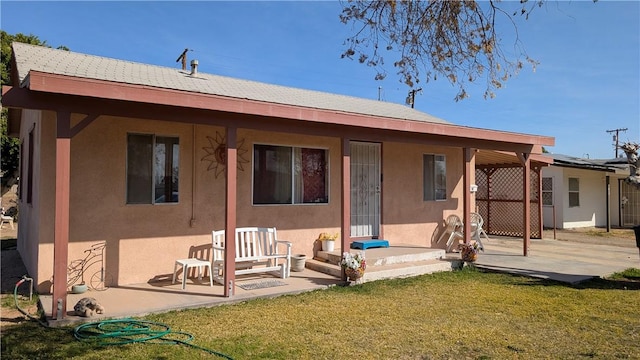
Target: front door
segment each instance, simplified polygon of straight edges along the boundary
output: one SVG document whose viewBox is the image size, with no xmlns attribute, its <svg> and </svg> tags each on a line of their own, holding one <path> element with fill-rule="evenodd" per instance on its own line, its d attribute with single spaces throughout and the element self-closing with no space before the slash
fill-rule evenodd
<svg viewBox="0 0 640 360">
<path fill-rule="evenodd" d="M 350 196 L 351 202 L 351 237 L 361 237 L 376 238 L 380 235 L 381 163 L 381 145 L 377 143 L 351 142 L 350 146 L 351 162 L 351 185 L 350 183 L 351 192 Z"/>
</svg>

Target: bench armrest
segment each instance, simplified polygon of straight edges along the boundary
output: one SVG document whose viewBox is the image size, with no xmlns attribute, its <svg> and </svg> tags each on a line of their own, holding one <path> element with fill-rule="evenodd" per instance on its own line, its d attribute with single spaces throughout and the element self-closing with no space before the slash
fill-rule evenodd
<svg viewBox="0 0 640 360">
<path fill-rule="evenodd" d="M 225 249 L 224 246 L 213 245 L 212 248 L 212 259 L 214 262 L 217 261 L 224 260 L 224 253 Z M 216 255 L 218 254 L 222 253 L 222 257 Z"/>
<path fill-rule="evenodd" d="M 286 254 L 289 255 L 291 254 L 292 243 L 289 241 L 280 240 L 276 240 L 276 245 L 278 244 L 282 244 L 286 246 Z"/>
</svg>

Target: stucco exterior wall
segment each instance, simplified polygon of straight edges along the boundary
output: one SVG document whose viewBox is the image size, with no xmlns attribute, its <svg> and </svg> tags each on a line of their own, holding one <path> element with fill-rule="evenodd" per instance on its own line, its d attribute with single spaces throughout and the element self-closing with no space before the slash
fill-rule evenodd
<svg viewBox="0 0 640 360">
<path fill-rule="evenodd" d="M 51 285 L 53 265 L 53 241 L 55 202 L 55 141 L 56 128 L 55 123 L 55 113 L 32 110 L 23 110 L 20 137 L 25 154 L 21 159 L 22 175 L 20 182 L 20 189 L 21 195 L 19 200 L 20 224 L 18 231 L 18 250 L 29 274 L 33 278 L 38 292 L 48 292 Z M 29 165 L 29 132 L 33 132 L 33 164 Z M 27 179 L 30 175 L 33 179 L 31 203 L 27 202 L 28 183 Z M 32 174 L 28 174 L 28 169 L 32 169 Z"/>
<path fill-rule="evenodd" d="M 305 254 L 309 257 L 313 256 L 315 241 L 321 232 L 335 233 L 340 231 L 341 213 L 341 140 L 337 138 L 295 135 L 260 131 L 238 130 L 238 140 L 244 139 L 245 146 L 248 151 L 246 157 L 249 162 L 244 166 L 245 171 L 238 171 L 237 226 L 276 226 L 279 239 L 293 241 L 292 254 Z M 326 149 L 329 151 L 329 204 L 262 205 L 252 205 L 252 160 L 254 144 L 263 144 Z"/>
<path fill-rule="evenodd" d="M 71 140 L 71 174 L 69 262 L 83 258 L 85 250 L 98 242 L 106 242 L 106 269 L 120 285 L 152 281 L 171 277 L 176 259 L 190 257 L 190 250 L 210 247 L 212 230 L 224 228 L 225 194 L 225 173 L 206 155 L 224 139 L 225 128 L 211 126 L 100 116 Z M 277 227 L 279 239 L 293 241 L 292 253 L 312 257 L 317 246 L 315 240 L 320 232 L 339 232 L 341 220 L 341 139 L 336 137 L 308 136 L 240 129 L 238 133 L 240 166 L 237 177 L 237 226 L 254 226 Z M 441 230 L 443 218 L 452 213 L 462 214 L 462 149 L 394 143 L 382 143 L 382 235 L 392 243 L 398 243 L 430 246 Z M 329 204 L 271 205 L 252 205 L 252 160 L 254 144 L 267 144 L 328 149 L 329 153 Z M 126 205 L 126 165 L 128 132 L 178 137 L 180 146 L 179 169 L 179 202 L 171 204 L 143 205 Z M 37 221 L 39 225 L 26 227 L 40 229 L 40 235 L 24 249 L 31 257 L 28 262 L 32 269 L 38 269 L 39 292 L 50 292 L 53 263 L 53 241 L 55 178 L 55 115 L 47 112 L 46 139 L 40 139 L 46 162 L 39 159 L 39 188 L 47 190 L 42 204 L 43 214 L 29 214 L 30 222 Z M 444 154 L 447 162 L 447 201 L 423 201 L 423 154 Z M 85 282 L 100 268 L 98 264 L 86 271 Z M 71 122 L 78 123 L 84 116 L 74 115 Z"/>
<path fill-rule="evenodd" d="M 383 237 L 392 243 L 409 244 L 423 246 L 444 248 L 446 244 L 434 244 L 443 229 L 443 219 L 452 214 L 456 214 L 462 217 L 463 197 L 463 169 L 462 150 L 458 148 L 395 143 L 384 143 L 383 148 Z M 447 199 L 442 201 L 423 201 L 423 154 L 441 154 L 446 156 Z M 472 171 L 472 184 L 475 176 Z"/>
<path fill-rule="evenodd" d="M 224 186 L 210 186 L 207 177 L 213 174 L 198 172 L 198 155 L 193 149 L 200 149 L 205 146 L 206 137 L 201 135 L 199 143 L 197 133 L 215 135 L 216 128 L 198 125 L 117 118 L 100 117 L 72 139 L 71 202 L 69 260 L 79 259 L 90 245 L 102 241 L 106 242 L 106 268 L 117 280 L 118 284 L 145 282 L 172 274 L 175 259 L 189 257 L 189 249 L 193 246 L 210 245 L 210 233 L 216 223 L 221 224 L 224 206 Z M 179 203 L 126 205 L 126 169 L 127 133 L 139 133 L 178 137 L 180 146 L 179 165 Z M 99 269 L 89 270 L 89 275 Z M 194 137 L 197 143 L 194 148 Z"/>
</svg>

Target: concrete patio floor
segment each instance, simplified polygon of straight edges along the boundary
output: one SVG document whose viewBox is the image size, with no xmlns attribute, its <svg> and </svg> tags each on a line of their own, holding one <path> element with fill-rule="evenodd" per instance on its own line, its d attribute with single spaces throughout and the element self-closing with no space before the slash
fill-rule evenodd
<svg viewBox="0 0 640 360">
<path fill-rule="evenodd" d="M 95 321 L 102 318 L 119 318 L 192 308 L 207 307 L 236 303 L 257 298 L 267 298 L 322 289 L 342 283 L 339 278 L 308 269 L 301 272 L 291 272 L 291 277 L 287 279 L 279 279 L 270 275 L 247 277 L 243 276 L 236 279 L 235 296 L 228 298 L 223 297 L 223 287 L 216 283 L 212 288 L 206 279 L 200 282 L 190 278 L 187 282 L 186 289 L 182 290 L 180 283 L 172 284 L 169 276 L 156 282 L 115 287 L 102 292 L 90 291 L 83 294 L 69 294 L 67 302 L 67 317 L 63 320 L 50 320 L 52 326 L 59 326 L 81 321 Z M 632 267 L 640 268 L 640 257 L 634 240 L 623 240 L 608 244 L 593 244 L 586 242 L 551 240 L 531 240 L 530 253 L 528 257 L 522 256 L 522 239 L 498 237 L 491 237 L 491 240 L 483 240 L 486 251 L 480 253 L 476 266 L 490 270 L 543 278 L 570 283 L 575 283 L 594 277 L 603 277 Z M 79 299 L 88 296 L 94 297 L 106 308 L 105 314 L 86 319 L 73 315 L 73 307 Z M 245 290 L 238 286 L 243 284 L 263 282 L 277 280 L 285 285 L 249 290 Z M 52 300 L 50 295 L 40 295 L 40 300 L 49 320 L 52 312 Z M 458 257 L 458 254 L 447 254 L 448 257 Z"/>
<path fill-rule="evenodd" d="M 536 277 L 574 284 L 596 277 L 604 277 L 632 267 L 640 269 L 640 256 L 634 240 L 624 241 L 618 241 L 614 244 L 594 244 L 581 242 L 540 239 L 531 240 L 529 256 L 523 257 L 523 239 L 493 237 L 489 241 L 485 241 L 486 252 L 480 252 L 476 266 L 482 268 L 527 276 Z"/>
<path fill-rule="evenodd" d="M 244 276 L 236 278 L 235 295 L 231 297 L 223 297 L 224 289 L 222 285 L 215 283 L 211 287 L 207 278 L 200 280 L 193 278 L 188 279 L 184 291 L 180 280 L 172 285 L 170 277 L 156 282 L 120 286 L 110 288 L 104 291 L 96 291 L 90 290 L 82 294 L 69 294 L 67 298 L 67 307 L 66 318 L 62 320 L 48 320 L 50 326 L 61 326 L 77 322 L 88 321 L 94 321 L 104 318 L 124 318 L 183 309 L 207 307 L 236 303 L 259 298 L 267 298 L 322 289 L 342 283 L 341 279 L 322 273 L 306 269 L 301 272 L 291 272 L 291 276 L 284 280 L 268 274 L 253 276 Z M 84 318 L 76 316 L 73 309 L 74 305 L 83 297 L 92 297 L 105 307 L 105 313 L 96 315 L 90 318 Z M 40 301 L 48 319 L 51 319 L 52 300 L 51 295 L 40 295 Z M 261 283 L 279 283 L 277 286 L 245 290 L 240 286 Z"/>
</svg>

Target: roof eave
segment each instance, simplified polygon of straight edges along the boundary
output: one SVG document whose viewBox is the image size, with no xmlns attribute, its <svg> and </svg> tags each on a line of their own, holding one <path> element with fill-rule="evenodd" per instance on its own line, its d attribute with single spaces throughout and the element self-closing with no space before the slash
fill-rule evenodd
<svg viewBox="0 0 640 360">
<path fill-rule="evenodd" d="M 616 170 L 612 168 L 598 166 L 590 165 L 583 165 L 567 163 L 559 162 L 554 162 L 553 165 L 555 166 L 568 168 L 572 168 L 586 170 L 598 171 L 605 172 L 612 172 L 612 173 L 616 172 Z"/>
<path fill-rule="evenodd" d="M 439 135 L 535 146 L 552 146 L 556 143 L 553 137 L 514 133 L 446 124 L 383 117 L 332 110 L 294 106 L 284 104 L 260 102 L 255 100 L 235 98 L 170 89 L 61 75 L 31 70 L 23 83 L 32 91 L 46 92 L 145 103 L 160 104 L 172 106 L 274 117 L 314 122 L 418 133 Z"/>
</svg>

